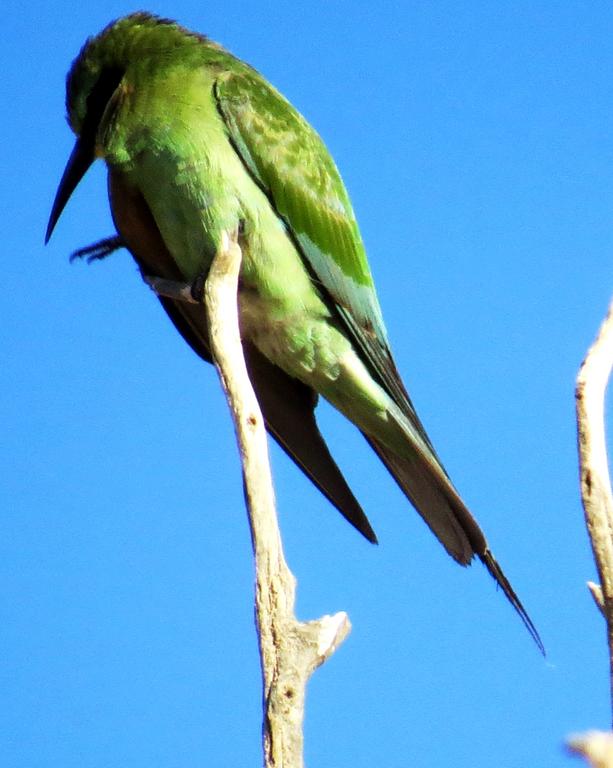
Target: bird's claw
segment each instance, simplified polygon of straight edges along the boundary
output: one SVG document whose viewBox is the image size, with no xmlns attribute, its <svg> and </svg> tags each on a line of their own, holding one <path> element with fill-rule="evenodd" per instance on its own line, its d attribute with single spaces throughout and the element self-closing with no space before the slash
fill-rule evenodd
<svg viewBox="0 0 613 768">
<path fill-rule="evenodd" d="M 81 259 L 85 259 L 89 265 L 94 261 L 103 260 L 117 250 L 125 246 L 125 244 L 119 235 L 114 235 L 74 251 L 69 258 L 70 263 Z"/>
<path fill-rule="evenodd" d="M 197 303 L 202 303 L 204 299 L 204 293 L 207 273 L 201 272 L 195 278 L 191 285 L 190 291 L 192 299 Z"/>
</svg>

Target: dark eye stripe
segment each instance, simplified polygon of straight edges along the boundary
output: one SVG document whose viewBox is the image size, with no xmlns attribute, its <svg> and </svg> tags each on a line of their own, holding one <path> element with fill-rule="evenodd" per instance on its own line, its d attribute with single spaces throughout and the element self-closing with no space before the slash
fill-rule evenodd
<svg viewBox="0 0 613 768">
<path fill-rule="evenodd" d="M 87 109 L 81 132 L 81 136 L 93 136 L 96 132 L 105 109 L 123 77 L 124 71 L 118 68 L 110 68 L 103 70 L 98 80 L 87 98 Z"/>
</svg>

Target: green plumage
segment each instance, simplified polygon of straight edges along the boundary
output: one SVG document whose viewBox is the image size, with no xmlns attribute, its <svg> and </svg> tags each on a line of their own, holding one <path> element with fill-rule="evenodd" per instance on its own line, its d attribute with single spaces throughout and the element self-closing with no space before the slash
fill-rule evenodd
<svg viewBox="0 0 613 768">
<path fill-rule="evenodd" d="M 501 586 L 540 646 L 537 632 L 491 553 L 482 532 L 452 485 L 417 416 L 393 362 L 376 293 L 355 217 L 339 172 L 319 136 L 286 99 L 250 67 L 204 37 L 189 32 L 174 23 L 142 13 L 122 18 L 85 43 L 67 78 L 67 113 L 78 141 L 62 178 L 50 220 L 47 239 L 74 188 L 96 156 L 104 159 L 108 168 L 111 209 L 121 240 L 146 275 L 191 281 L 205 275 L 224 231 L 240 230 L 242 261 L 239 303 L 241 331 L 248 367 L 269 431 L 345 517 L 373 542 L 375 534 L 326 447 L 313 417 L 318 393 L 325 397 L 360 429 L 448 552 L 463 565 L 478 555 Z M 204 309 L 161 298 L 162 305 L 184 338 L 203 359 L 210 360 Z"/>
</svg>

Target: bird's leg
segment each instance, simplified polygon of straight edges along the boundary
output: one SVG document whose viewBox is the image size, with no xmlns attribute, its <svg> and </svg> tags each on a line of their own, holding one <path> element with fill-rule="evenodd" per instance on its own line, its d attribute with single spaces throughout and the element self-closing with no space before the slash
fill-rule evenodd
<svg viewBox="0 0 613 768">
<path fill-rule="evenodd" d="M 144 281 L 157 295 L 191 303 L 201 303 L 193 295 L 195 284 L 199 277 L 191 284 L 183 283 L 145 275 L 141 273 Z M 86 259 L 88 264 L 98 260 L 102 260 L 126 245 L 120 235 L 114 235 L 74 251 L 69 258 L 71 263 L 78 259 Z M 203 281 L 200 295 L 203 296 L 204 286 Z"/>
<path fill-rule="evenodd" d="M 202 303 L 193 297 L 193 283 L 185 283 L 151 276 L 143 275 L 143 279 L 148 286 L 152 289 L 157 296 L 168 298 L 188 303 L 197 304 Z"/>
<path fill-rule="evenodd" d="M 206 281 L 208 273 L 203 271 L 197 275 L 195 279 L 191 283 L 187 282 L 182 282 L 144 275 L 143 278 L 146 284 L 159 296 L 189 303 L 196 304 L 202 304 L 204 300 L 204 293 Z"/>
<path fill-rule="evenodd" d="M 94 243 L 76 250 L 70 255 L 69 259 L 71 263 L 76 260 L 85 258 L 88 264 L 98 260 L 102 260 L 117 250 L 126 246 L 119 234 L 110 237 L 100 240 Z"/>
<path fill-rule="evenodd" d="M 150 276 L 142 274 L 143 280 L 157 295 L 192 303 L 200 303 L 192 295 L 195 286 L 192 285 Z M 114 235 L 74 251 L 69 258 L 71 263 L 78 259 L 86 259 L 88 264 L 98 260 L 102 260 L 121 248 L 126 246 L 120 235 Z M 204 283 L 201 290 L 201 295 L 203 297 Z"/>
</svg>

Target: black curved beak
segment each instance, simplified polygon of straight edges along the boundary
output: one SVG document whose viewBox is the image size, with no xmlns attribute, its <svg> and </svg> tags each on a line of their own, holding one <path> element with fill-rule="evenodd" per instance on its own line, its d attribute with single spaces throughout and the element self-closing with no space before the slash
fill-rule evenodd
<svg viewBox="0 0 613 768">
<path fill-rule="evenodd" d="M 94 142 L 85 141 L 80 136 L 76 142 L 67 163 L 57 190 L 51 212 L 45 235 L 45 244 L 47 244 L 63 210 L 75 189 L 95 159 Z"/>
</svg>

